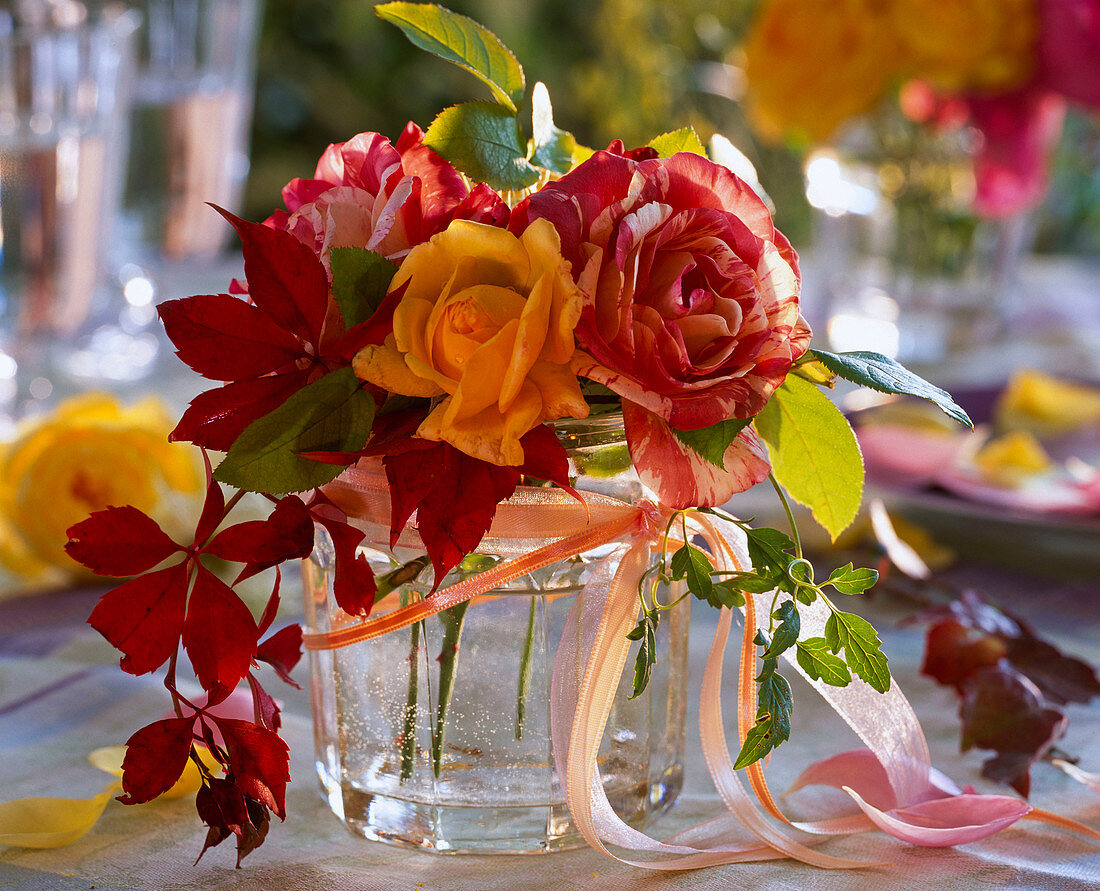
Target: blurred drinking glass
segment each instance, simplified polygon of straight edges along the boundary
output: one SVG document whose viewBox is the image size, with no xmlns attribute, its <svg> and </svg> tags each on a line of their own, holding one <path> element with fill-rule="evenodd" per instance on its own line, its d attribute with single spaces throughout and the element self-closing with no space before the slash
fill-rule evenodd
<svg viewBox="0 0 1100 891">
<path fill-rule="evenodd" d="M 116 259 L 125 279 L 134 277 L 144 266 L 214 257 L 223 247 L 228 229 L 205 203 L 210 202 L 237 211 L 248 170 L 248 140 L 255 74 L 255 45 L 261 13 L 260 0 L 140 0 L 136 4 L 146 19 L 140 38 L 140 62 L 136 81 L 128 167 L 123 200 L 123 234 Z"/>
<path fill-rule="evenodd" d="M 59 0 L 0 4 L 0 325 L 0 404 L 13 402 L 19 382 L 82 329 L 99 306 L 105 289 L 100 258 L 113 237 L 125 146 L 125 118 L 133 73 L 132 39 L 140 17 L 117 6 L 102 5 L 91 12 L 84 4 Z"/>
</svg>

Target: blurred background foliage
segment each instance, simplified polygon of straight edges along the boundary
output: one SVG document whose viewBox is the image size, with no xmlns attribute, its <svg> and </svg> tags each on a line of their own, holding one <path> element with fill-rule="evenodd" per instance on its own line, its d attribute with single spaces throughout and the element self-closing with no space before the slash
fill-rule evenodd
<svg viewBox="0 0 1100 891">
<path fill-rule="evenodd" d="M 621 137 L 628 146 L 646 144 L 654 135 L 691 123 L 705 141 L 716 131 L 728 137 L 756 163 L 762 183 L 776 201 L 776 223 L 797 244 L 806 244 L 812 235 L 799 158 L 792 150 L 759 143 L 748 128 L 736 100 L 741 91 L 738 47 L 758 0 L 521 0 L 450 0 L 446 5 L 487 25 L 519 56 L 530 84 L 539 79 L 548 84 L 557 123 L 594 148 Z M 294 176 L 310 176 L 323 148 L 363 130 L 376 130 L 395 139 L 409 119 L 425 127 L 446 105 L 486 96 L 475 79 L 411 46 L 397 29 L 376 18 L 370 0 L 267 0 L 258 64 L 258 88 L 246 213 L 261 220 L 278 204 L 279 189 Z M 1073 116 L 1054 171 L 1054 188 L 1037 221 L 1039 250 L 1100 253 L 1100 130 L 1094 120 Z"/>
</svg>

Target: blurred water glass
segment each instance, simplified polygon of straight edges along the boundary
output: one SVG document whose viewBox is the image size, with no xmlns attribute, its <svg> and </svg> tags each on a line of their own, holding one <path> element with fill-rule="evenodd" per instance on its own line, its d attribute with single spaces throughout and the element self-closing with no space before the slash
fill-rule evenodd
<svg viewBox="0 0 1100 891">
<path fill-rule="evenodd" d="M 140 16 L 119 6 L 105 5 L 90 10 L 81 3 L 52 1 L 6 4 L 0 7 L 0 351 L 0 403 L 14 399 L 17 377 L 38 380 L 36 367 L 78 333 L 106 300 L 102 256 L 113 239 L 125 146 L 125 124 L 133 73 L 133 38 Z"/>
<path fill-rule="evenodd" d="M 254 90 L 256 41 L 262 10 L 260 0 L 140 0 L 135 4 L 146 19 L 139 38 L 139 63 L 131 122 L 129 159 L 123 201 L 123 231 L 117 256 L 119 270 L 155 268 L 158 263 L 212 258 L 225 245 L 228 229 L 205 203 L 209 202 L 237 211 L 248 171 L 248 139 Z M 121 285 L 132 290 L 132 274 Z"/>
</svg>

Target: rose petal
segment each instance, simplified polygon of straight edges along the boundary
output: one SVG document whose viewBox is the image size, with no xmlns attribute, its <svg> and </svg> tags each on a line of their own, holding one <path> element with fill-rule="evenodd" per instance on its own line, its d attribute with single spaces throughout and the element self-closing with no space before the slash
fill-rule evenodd
<svg viewBox="0 0 1100 891">
<path fill-rule="evenodd" d="M 919 846 L 934 847 L 945 847 L 977 841 L 1010 826 L 1029 812 L 1031 808 L 1025 801 L 1007 796 L 967 794 L 933 800 L 912 806 L 884 811 L 867 803 L 850 786 L 843 786 L 844 791 L 850 795 L 873 823 L 885 832 L 900 840 Z"/>
</svg>

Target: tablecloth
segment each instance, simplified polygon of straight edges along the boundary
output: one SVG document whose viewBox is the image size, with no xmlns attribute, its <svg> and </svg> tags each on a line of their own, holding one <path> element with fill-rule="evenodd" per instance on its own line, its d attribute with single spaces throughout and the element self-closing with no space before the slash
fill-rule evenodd
<svg viewBox="0 0 1100 891">
<path fill-rule="evenodd" d="M 891 861 L 890 867 L 830 873 L 788 861 L 724 866 L 703 871 L 653 875 L 612 861 L 586 849 L 518 857 L 460 857 L 423 854 L 352 838 L 321 801 L 314 778 L 308 693 L 281 687 L 279 694 L 286 702 L 284 732 L 292 751 L 287 822 L 274 822 L 267 841 L 236 871 L 231 841 L 194 863 L 205 834 L 188 799 L 130 807 L 112 802 L 93 832 L 66 848 L 41 851 L 0 848 L 0 887 L 23 889 L 372 889 L 582 889 L 586 891 L 759 888 L 840 889 L 1095 889 L 1100 887 L 1100 847 L 1084 838 L 1026 821 L 984 841 L 947 850 L 903 846 L 882 834 L 826 842 L 823 850 Z M 119 743 L 166 708 L 166 696 L 157 678 L 125 676 L 117 667 L 115 652 L 83 623 L 101 590 L 73 590 L 0 601 L 0 800 L 35 795 L 90 796 L 100 790 L 105 778 L 84 760 L 92 748 Z M 983 791 L 1006 791 L 980 778 L 981 752 L 959 753 L 956 696 L 919 675 L 923 629 L 896 623 L 914 610 L 913 605 L 881 595 L 860 607 L 880 628 L 896 679 L 911 699 L 927 733 L 934 763 L 960 783 L 975 783 Z M 1026 616 L 1057 643 L 1094 663 L 1100 661 L 1100 586 L 1090 580 L 1054 582 L 966 564 L 953 571 L 953 582 L 977 588 Z M 776 752 L 767 771 L 774 788 L 781 791 L 808 762 L 858 745 L 855 737 L 810 689 L 795 679 L 795 723 L 791 741 Z M 686 788 L 672 811 L 645 828 L 661 838 L 722 811 L 698 749 L 697 700 L 689 705 Z M 1100 828 L 1100 797 L 1046 763 L 1033 768 L 1032 803 Z M 1070 724 L 1061 748 L 1082 757 L 1082 766 L 1100 771 L 1100 706 L 1069 706 Z M 691 686 L 697 690 L 714 620 L 713 611 L 697 607 L 692 618 Z M 733 658 L 728 659 L 728 734 L 733 738 Z"/>
</svg>

